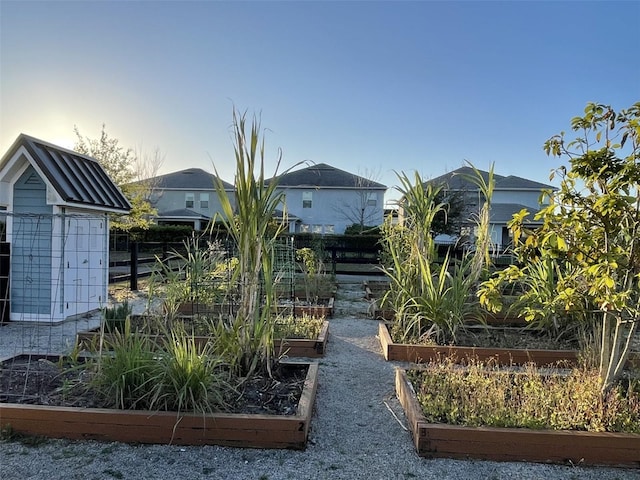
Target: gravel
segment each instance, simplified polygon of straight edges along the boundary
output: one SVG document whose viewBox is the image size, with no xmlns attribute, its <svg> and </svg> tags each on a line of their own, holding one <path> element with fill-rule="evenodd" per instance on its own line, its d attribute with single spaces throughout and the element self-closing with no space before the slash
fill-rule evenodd
<svg viewBox="0 0 640 480">
<path fill-rule="evenodd" d="M 406 420 L 394 392 L 394 364 L 384 361 L 377 338 L 377 322 L 367 318 L 367 305 L 363 298 L 360 279 L 341 278 L 336 305 L 336 314 L 330 322 L 330 336 L 326 356 L 320 360 L 319 383 L 308 446 L 305 451 L 243 449 L 212 446 L 186 447 L 166 445 L 134 445 L 85 441 L 48 440 L 34 447 L 16 442 L 0 442 L 0 480 L 112 479 L 245 479 L 268 480 L 293 479 L 510 479 L 640 479 L 640 470 L 520 463 L 418 458 L 405 424 Z M 0 356 L 14 352 L 16 346 L 25 342 L 10 339 L 12 333 L 21 330 L 2 327 L 0 331 Z M 61 341 L 68 344 L 68 337 L 61 337 Z"/>
</svg>

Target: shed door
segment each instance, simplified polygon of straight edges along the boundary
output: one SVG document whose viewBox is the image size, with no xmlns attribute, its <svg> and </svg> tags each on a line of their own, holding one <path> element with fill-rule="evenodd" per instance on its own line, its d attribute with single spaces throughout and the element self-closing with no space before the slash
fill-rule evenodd
<svg viewBox="0 0 640 480">
<path fill-rule="evenodd" d="M 86 215 L 69 216 L 66 220 L 65 275 L 65 316 L 82 314 L 104 306 L 106 286 L 105 259 L 106 253 L 105 218 Z"/>
<path fill-rule="evenodd" d="M 30 165 L 15 185 L 13 195 L 14 210 L 12 236 L 11 269 L 11 311 L 20 314 L 51 314 L 52 249 L 52 207 L 46 204 L 46 185 Z"/>
</svg>

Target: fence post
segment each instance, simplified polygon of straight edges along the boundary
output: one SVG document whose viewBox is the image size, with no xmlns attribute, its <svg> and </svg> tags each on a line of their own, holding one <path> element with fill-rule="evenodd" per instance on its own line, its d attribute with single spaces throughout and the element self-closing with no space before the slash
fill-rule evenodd
<svg viewBox="0 0 640 480">
<path fill-rule="evenodd" d="M 137 291 L 138 289 L 137 282 L 138 278 L 138 242 L 134 241 L 130 241 L 129 246 L 130 244 L 130 287 L 131 291 Z"/>
</svg>

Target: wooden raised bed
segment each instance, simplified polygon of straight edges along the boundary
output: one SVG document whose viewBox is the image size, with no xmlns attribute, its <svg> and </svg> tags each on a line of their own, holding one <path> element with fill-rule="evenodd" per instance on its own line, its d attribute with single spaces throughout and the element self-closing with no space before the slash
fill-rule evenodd
<svg viewBox="0 0 640 480">
<path fill-rule="evenodd" d="M 326 351 L 329 334 L 329 321 L 324 320 L 320 333 L 316 339 L 275 339 L 274 342 L 275 353 L 281 352 L 289 357 L 299 357 L 318 358 L 323 357 Z"/>
<path fill-rule="evenodd" d="M 387 323 L 380 321 L 379 326 L 378 337 L 382 347 L 383 355 L 387 361 L 399 361 L 415 363 L 427 363 L 445 357 L 450 357 L 462 361 L 473 359 L 481 361 L 494 360 L 498 366 L 520 365 L 531 362 L 539 366 L 556 364 L 560 362 L 567 366 L 574 366 L 578 364 L 579 352 L 575 350 L 558 350 L 474 347 L 407 344 L 394 343 L 388 329 Z M 640 353 L 632 352 L 626 365 L 640 365 Z"/>
<path fill-rule="evenodd" d="M 393 343 L 386 323 L 380 321 L 378 334 L 385 359 L 389 361 L 400 361 L 418 363 L 426 363 L 444 357 L 452 357 L 463 361 L 467 359 L 476 359 L 482 361 L 493 359 L 499 365 L 519 365 L 530 362 L 534 362 L 539 366 L 553 364 L 560 362 L 565 362 L 569 365 L 575 365 L 578 360 L 578 352 L 571 350 L 549 350 L 527 349 L 492 348 L 453 346 L 439 346 Z"/>
<path fill-rule="evenodd" d="M 520 428 L 469 427 L 428 423 L 423 414 L 405 370 L 397 368 L 396 373 L 396 394 L 405 411 L 418 455 L 424 457 L 440 457 L 466 459 L 470 458 L 497 461 L 522 461 L 548 463 L 640 467 L 640 435 L 628 434 L 567 431 L 535 430 Z"/>
<path fill-rule="evenodd" d="M 10 426 L 13 431 L 22 434 L 81 440 L 114 441 L 132 443 L 191 445 L 220 445 L 236 447 L 304 449 L 306 445 L 317 387 L 318 363 L 308 363 L 308 370 L 302 394 L 295 415 L 237 414 L 220 413 L 210 414 L 179 414 L 175 412 L 157 412 L 125 410 L 69 407 L 0 403 L 0 427 Z"/>
<path fill-rule="evenodd" d="M 334 297 L 330 297 L 328 298 L 319 298 L 315 304 L 307 305 L 296 303 L 294 304 L 293 309 L 294 316 L 299 317 L 306 315 L 317 318 L 329 318 L 333 317 L 334 309 Z"/>
<path fill-rule="evenodd" d="M 329 322 L 324 320 L 320 333 L 316 339 L 274 339 L 274 346 L 276 354 L 281 351 L 289 357 L 303 357 L 316 358 L 323 357 L 325 352 L 329 334 Z M 99 343 L 100 338 L 100 334 L 99 330 L 93 330 L 88 332 L 79 332 L 76 336 L 76 344 L 80 350 L 86 350 L 95 349 Z M 204 345 L 212 339 L 206 336 L 193 336 L 194 340 L 197 345 Z M 107 333 L 103 333 L 105 343 L 113 343 L 113 334 Z M 155 339 L 160 339 L 160 335 L 150 335 Z"/>
<path fill-rule="evenodd" d="M 332 318 L 334 311 L 334 297 L 329 297 L 327 298 L 318 298 L 314 304 L 305 304 L 301 301 L 297 301 L 288 303 L 280 303 L 273 308 L 275 313 L 285 315 L 293 315 L 296 317 L 301 317 L 307 315 L 316 318 Z"/>
<path fill-rule="evenodd" d="M 179 304 L 176 313 L 187 316 L 198 315 L 229 315 L 234 314 L 239 310 L 239 305 L 235 303 L 213 304 L 196 303 L 192 302 L 188 302 Z"/>
</svg>

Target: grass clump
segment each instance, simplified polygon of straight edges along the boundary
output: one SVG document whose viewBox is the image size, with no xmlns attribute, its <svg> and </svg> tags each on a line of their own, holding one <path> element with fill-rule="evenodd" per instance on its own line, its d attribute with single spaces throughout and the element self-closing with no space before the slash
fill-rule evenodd
<svg viewBox="0 0 640 480">
<path fill-rule="evenodd" d="M 504 370 L 493 364 L 473 362 L 463 367 L 456 366 L 451 358 L 444 361 L 430 364 L 423 369 L 409 370 L 408 375 L 427 421 L 476 427 L 481 426 L 604 432 L 640 433 L 640 381 L 636 379 L 625 379 L 603 394 L 598 370 L 577 368 L 567 372 L 559 370 L 541 372 L 532 363 L 519 370 Z"/>
</svg>

